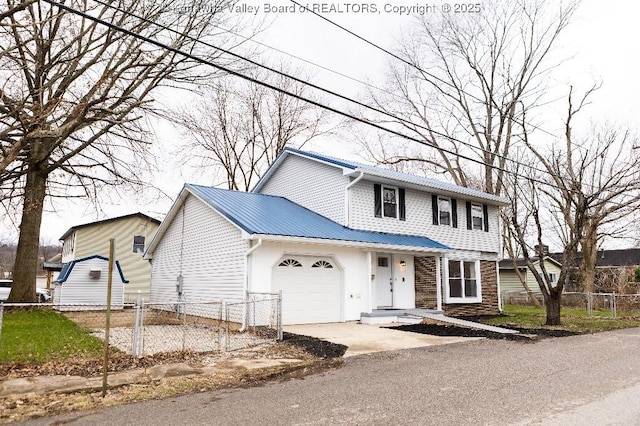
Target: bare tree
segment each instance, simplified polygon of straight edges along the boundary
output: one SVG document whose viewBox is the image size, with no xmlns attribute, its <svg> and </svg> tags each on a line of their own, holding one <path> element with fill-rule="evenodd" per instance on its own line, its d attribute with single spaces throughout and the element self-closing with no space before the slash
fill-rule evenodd
<svg viewBox="0 0 640 426">
<path fill-rule="evenodd" d="M 542 168 L 547 171 L 552 186 L 545 190 L 558 221 L 558 229 L 564 230 L 565 235 L 571 235 L 578 239 L 581 252 L 580 273 L 584 291 L 593 292 L 595 288 L 595 281 L 598 245 L 604 237 L 613 238 L 628 234 L 630 220 L 640 209 L 640 155 L 637 138 L 630 130 L 618 129 L 608 126 L 595 126 L 590 129 L 588 136 L 577 142 L 571 127 L 573 119 L 587 103 L 588 96 L 597 88 L 594 87 L 586 93 L 578 103 L 574 104 L 571 90 L 568 99 L 568 109 L 565 130 L 564 145 L 554 145 L 549 154 L 534 145 L 530 140 L 525 138 L 526 145 L 535 156 Z"/>
<path fill-rule="evenodd" d="M 143 117 L 152 110 L 152 95 L 160 86 L 181 87 L 212 72 L 197 67 L 196 63 L 172 51 L 144 41 L 131 34 L 136 34 L 209 59 L 219 54 L 214 50 L 197 42 L 225 38 L 217 28 L 224 16 L 228 0 L 215 0 L 209 3 L 186 1 L 179 8 L 171 1 L 116 0 L 111 2 L 72 0 L 63 5 L 88 14 L 83 16 L 41 0 L 19 3 L 14 0 L 5 0 L 6 10 L 0 16 L 0 182 L 3 201 L 20 202 L 21 220 L 13 287 L 8 301 L 36 301 L 35 281 L 40 228 L 44 202 L 46 196 L 99 196 L 103 186 L 127 183 L 141 183 L 141 169 L 148 160 L 147 146 L 150 140 Z M 116 27 L 125 28 L 129 33 L 95 22 L 89 15 Z"/>
<path fill-rule="evenodd" d="M 188 141 L 181 151 L 184 163 L 193 165 L 194 158 L 199 159 L 199 167 L 206 168 L 209 174 L 211 166 L 220 174 L 227 188 L 247 191 L 287 145 L 301 147 L 310 140 L 327 132 L 327 113 L 301 100 L 255 83 L 227 78 L 217 80 L 212 86 L 203 91 L 202 96 L 172 116 L 173 122 L 183 129 Z M 306 86 L 280 75 L 254 71 L 254 78 L 259 81 L 266 81 L 290 93 L 307 97 Z M 282 72 L 292 74 L 286 67 L 279 67 Z M 300 72 L 296 70 L 292 72 L 298 76 Z"/>
<path fill-rule="evenodd" d="M 636 140 L 629 131 L 619 132 L 606 127 L 602 130 L 591 130 L 590 135 L 580 143 L 576 142 L 572 129 L 573 120 L 587 103 L 587 99 L 595 87 L 586 93 L 578 103 L 574 104 L 572 94 L 568 96 L 568 109 L 563 144 L 555 144 L 548 148 L 535 144 L 525 136 L 524 142 L 535 161 L 528 162 L 529 167 L 518 167 L 510 185 L 511 210 L 508 214 L 509 235 L 517 244 L 529 268 L 536 279 L 544 296 L 548 325 L 560 324 L 560 303 L 563 289 L 568 284 L 576 265 L 577 252 L 581 250 L 580 274 L 585 291 L 594 291 L 597 257 L 597 245 L 603 236 L 617 237 L 629 226 L 628 217 L 640 209 L 640 160 L 636 148 Z M 543 263 L 539 261 L 540 273 L 533 267 L 534 261 L 543 259 L 543 241 L 552 232 L 556 232 L 563 246 L 560 274 L 556 285 L 552 283 Z M 543 224 L 545 217 L 554 220 L 552 231 Z"/>
<path fill-rule="evenodd" d="M 483 191 L 500 195 L 504 192 L 506 166 L 513 143 L 534 127 L 524 122 L 523 115 L 534 116 L 533 111 L 544 104 L 545 79 L 556 64 L 549 62 L 552 50 L 575 10 L 577 4 L 546 1 L 507 1 L 491 0 L 478 5 L 477 13 L 426 15 L 421 18 L 417 27 L 401 40 L 399 55 L 405 62 L 393 59 L 388 73 L 387 92 L 370 94 L 377 107 L 400 118 L 395 123 L 425 144 L 399 144 L 395 152 L 373 152 L 376 161 L 389 164 L 401 162 L 418 162 L 426 164 L 434 173 L 446 173 L 457 185 L 468 186 L 477 185 L 479 175 Z M 464 159 L 465 156 L 480 162 L 480 166 Z"/>
</svg>

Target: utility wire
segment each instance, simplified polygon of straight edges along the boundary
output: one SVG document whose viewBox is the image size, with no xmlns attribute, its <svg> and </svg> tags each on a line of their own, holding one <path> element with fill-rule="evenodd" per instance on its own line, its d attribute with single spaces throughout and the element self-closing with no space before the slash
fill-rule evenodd
<svg viewBox="0 0 640 426">
<path fill-rule="evenodd" d="M 379 124 L 332 107 L 280 88 L 268 83 L 215 63 L 209 60 L 201 58 L 191 53 L 186 52 L 114 24 L 53 0 L 43 0 L 50 5 L 95 22 L 114 30 L 133 37 L 145 42 L 205 65 L 218 69 L 232 75 L 279 92 L 318 107 L 377 129 L 447 153 L 456 157 L 516 176 L 519 176 L 512 171 L 493 165 L 484 162 L 450 150 L 428 144 L 424 141 L 395 130 L 387 128 Z M 528 178 L 529 181 L 538 183 L 545 186 L 556 187 L 552 184 L 533 178 Z M 336 94 L 339 98 L 350 99 L 342 95 Z M 442 136 L 457 141 L 457 140 L 444 135 Z M 244 58 L 242 58 L 252 63 L 254 62 Z M 327 90 L 320 87 L 319 90 Z"/>
<path fill-rule="evenodd" d="M 349 97 L 298 78 L 225 49 L 197 39 L 185 34 L 116 6 L 111 5 L 101 0 L 93 0 L 104 6 L 118 11 L 122 13 L 181 36 L 185 38 L 212 48 L 289 79 L 317 90 L 339 98 L 386 116 L 410 126 L 417 127 L 433 134 L 467 146 L 471 148 L 494 156 L 541 173 L 549 173 L 530 165 L 520 163 L 516 160 L 488 150 L 458 139 L 443 133 L 394 115 L 388 112 Z M 375 126 L 379 129 L 416 142 L 423 145 L 491 168 L 505 172 L 510 172 L 498 166 L 491 165 L 450 150 L 430 144 L 426 142 L 376 124 Z M 375 125 L 370 121 L 356 117 L 351 114 L 338 111 L 324 106 L 319 103 L 282 90 L 266 83 L 242 75 L 236 72 L 231 73 L 235 75 L 289 95 L 344 116 L 370 125 Z M 214 64 L 209 64 L 219 69 L 226 70 Z M 167 46 L 154 43 L 160 47 Z M 116 29 L 120 27 L 110 24 Z M 135 34 L 129 31 L 130 36 Z"/>
<path fill-rule="evenodd" d="M 313 10 L 309 9 L 306 5 L 302 5 L 295 0 L 289 0 L 299 7 L 304 9 L 343 31 L 353 36 L 367 44 L 404 63 L 426 75 L 450 87 L 463 93 L 479 102 L 485 103 L 486 101 L 457 87 L 450 82 L 439 77 L 423 69 L 415 64 L 367 39 L 339 24 Z M 557 138 L 556 135 L 548 131 L 530 123 L 525 123 L 555 138 Z M 497 105 L 494 100 L 494 105 Z"/>
</svg>

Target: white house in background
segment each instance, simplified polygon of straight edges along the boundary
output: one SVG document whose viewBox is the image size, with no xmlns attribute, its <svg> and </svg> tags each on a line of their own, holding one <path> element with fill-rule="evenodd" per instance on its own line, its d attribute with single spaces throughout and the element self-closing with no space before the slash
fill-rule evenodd
<svg viewBox="0 0 640 426">
<path fill-rule="evenodd" d="M 162 224 L 144 256 L 152 261 L 151 301 L 165 302 L 178 300 L 178 281 L 186 300 L 213 299 L 243 300 L 248 292 L 283 292 L 283 320 L 285 324 L 357 320 L 379 309 L 432 309 L 459 316 L 499 313 L 498 264 L 501 240 L 500 236 L 499 207 L 507 203 L 503 198 L 451 184 L 303 151 L 286 148 L 250 193 L 225 190 L 186 184 Z"/>
<path fill-rule="evenodd" d="M 95 304 L 106 306 L 107 302 L 109 261 L 107 257 L 94 255 L 77 259 L 69 262 L 64 265 L 58 277 L 54 282 L 53 299 L 54 308 L 64 311 L 95 310 Z M 122 309 L 124 300 L 124 290 L 128 282 L 125 278 L 119 262 L 115 261 L 112 277 L 111 304 L 111 309 Z M 80 306 L 84 303 L 88 306 Z"/>
<path fill-rule="evenodd" d="M 148 261 L 143 259 L 143 253 L 160 225 L 160 221 L 142 213 L 136 213 L 70 227 L 60 239 L 63 243 L 61 263 L 66 264 L 74 260 L 94 255 L 109 256 L 109 241 L 112 237 L 115 241 L 115 256 L 119 261 L 123 271 L 130 281 L 125 288 L 124 303 L 135 303 L 139 291 L 146 301 L 149 295 L 151 267 Z"/>
</svg>

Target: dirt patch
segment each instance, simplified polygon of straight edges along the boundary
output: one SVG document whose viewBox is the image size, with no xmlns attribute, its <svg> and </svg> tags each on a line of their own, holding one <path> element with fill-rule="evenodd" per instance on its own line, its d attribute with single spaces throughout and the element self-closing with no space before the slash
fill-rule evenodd
<svg viewBox="0 0 640 426">
<path fill-rule="evenodd" d="M 564 330 L 544 329 L 528 329 L 511 326 L 501 326 L 501 327 L 519 331 L 519 334 L 505 334 L 479 329 L 474 329 L 447 324 L 431 322 L 430 323 L 412 324 L 408 324 L 389 328 L 410 332 L 440 336 L 479 337 L 526 342 L 531 342 L 546 337 L 563 337 L 580 334 Z"/>
</svg>

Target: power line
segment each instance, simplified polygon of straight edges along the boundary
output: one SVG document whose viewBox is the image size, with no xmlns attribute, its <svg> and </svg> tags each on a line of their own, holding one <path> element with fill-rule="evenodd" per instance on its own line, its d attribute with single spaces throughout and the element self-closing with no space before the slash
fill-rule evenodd
<svg viewBox="0 0 640 426">
<path fill-rule="evenodd" d="M 450 82 L 439 77 L 425 70 L 413 63 L 367 39 L 339 24 L 320 14 L 314 10 L 310 9 L 305 5 L 302 5 L 295 0 L 289 0 L 299 7 L 304 9 L 343 31 L 353 36 L 367 44 L 385 53 L 428 76 L 480 102 L 486 102 L 486 101 L 457 87 Z M 534 128 L 557 139 L 557 135 L 530 123 L 525 123 L 530 125 Z"/>
<path fill-rule="evenodd" d="M 375 128 L 438 150 L 483 166 L 517 176 L 514 172 L 446 149 L 432 146 L 421 140 L 354 115 L 280 88 L 268 83 L 246 75 L 190 53 L 186 52 L 114 24 L 53 0 L 43 0 L 51 5 L 100 24 L 109 28 L 140 40 L 197 62 L 220 70 L 243 79 L 279 92 L 339 115 Z M 533 178 L 527 178 L 531 181 L 547 186 L 556 187 L 552 184 Z M 232 54 L 251 63 L 255 63 L 239 55 Z M 327 90 L 317 86 L 306 83 L 323 91 Z M 336 94 L 339 98 L 350 99 L 342 95 Z M 162 28 L 164 26 L 146 20 Z M 454 137 L 442 136 L 457 141 Z M 128 12 L 123 12 L 133 16 L 137 16 Z M 224 51 L 213 46 L 208 45 L 218 50 Z M 184 38 L 189 36 L 180 33 Z M 360 103 L 352 99 L 353 103 Z M 119 9 L 108 5 L 108 7 Z M 274 72 L 280 73 L 276 69 Z"/>
<path fill-rule="evenodd" d="M 116 6 L 111 5 L 100 0 L 93 0 L 104 6 L 118 11 L 122 13 L 136 18 L 165 30 L 225 53 L 259 67 L 317 90 L 342 99 L 391 118 L 407 125 L 419 128 L 438 136 L 442 137 L 469 147 L 473 149 L 528 168 L 541 173 L 547 173 L 545 170 L 539 169 L 533 166 L 521 163 L 508 157 L 502 155 L 466 142 L 430 128 L 396 116 L 388 112 L 325 88 L 298 78 L 230 51 L 207 42 L 202 41 L 185 34 Z M 448 154 L 484 165 L 504 172 L 509 172 L 498 166 L 490 165 L 482 161 L 479 161 L 450 150 L 430 144 L 422 140 L 410 137 L 402 133 L 377 125 L 378 128 L 404 138 L 408 138 L 425 146 L 430 147 Z M 332 111 L 364 123 L 363 121 L 350 114 Z M 262 82 L 257 82 L 270 88 L 274 87 Z M 319 103 L 314 101 L 313 104 L 322 108 Z M 373 122 L 367 120 L 368 125 L 373 125 Z M 311 102 L 307 98 L 306 102 Z M 239 74 L 234 75 L 243 77 Z M 256 79 L 250 80 L 256 82 Z M 287 92 L 285 93 L 294 96 Z"/>
</svg>

